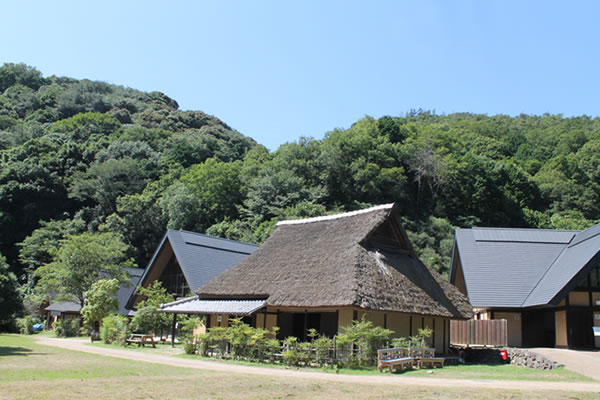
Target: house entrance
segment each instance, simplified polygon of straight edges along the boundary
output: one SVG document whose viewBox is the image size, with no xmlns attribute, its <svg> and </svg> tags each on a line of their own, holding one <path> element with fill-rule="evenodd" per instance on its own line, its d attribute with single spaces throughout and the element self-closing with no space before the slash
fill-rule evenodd
<svg viewBox="0 0 600 400">
<path fill-rule="evenodd" d="M 321 335 L 332 337 L 337 333 L 338 323 L 337 319 L 338 317 L 337 313 L 328 312 L 318 313 L 295 313 L 283 312 L 278 314 L 278 319 L 277 324 L 280 328 L 278 335 L 278 339 L 283 339 L 289 336 L 293 336 L 297 337 L 299 341 L 306 341 L 310 338 L 307 335 L 309 329 L 314 329 Z"/>
<path fill-rule="evenodd" d="M 572 307 L 567 310 L 568 342 L 570 348 L 589 348 L 594 347 L 594 340 L 592 328 L 592 316 L 589 308 L 585 307 Z"/>
<path fill-rule="evenodd" d="M 555 333 L 556 329 L 555 322 L 555 311 L 552 309 L 545 310 L 533 310 L 522 313 L 522 345 L 525 347 L 555 347 Z"/>
</svg>

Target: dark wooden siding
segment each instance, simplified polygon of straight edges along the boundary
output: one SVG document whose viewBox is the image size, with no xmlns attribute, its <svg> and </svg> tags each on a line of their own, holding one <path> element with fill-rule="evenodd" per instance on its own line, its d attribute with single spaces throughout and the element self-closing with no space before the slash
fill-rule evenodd
<svg viewBox="0 0 600 400">
<path fill-rule="evenodd" d="M 508 346 L 507 320 L 469 320 L 467 321 L 450 321 L 450 343 L 456 345 L 481 345 L 497 347 Z"/>
</svg>

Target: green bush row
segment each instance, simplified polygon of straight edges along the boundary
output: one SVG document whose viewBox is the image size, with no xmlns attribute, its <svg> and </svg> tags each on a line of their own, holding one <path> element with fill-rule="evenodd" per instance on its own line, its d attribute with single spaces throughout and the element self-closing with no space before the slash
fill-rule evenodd
<svg viewBox="0 0 600 400">
<path fill-rule="evenodd" d="M 389 340 L 394 331 L 373 325 L 369 320 L 355 321 L 351 326 L 343 328 L 341 333 L 332 338 L 320 336 L 315 329 L 308 329 L 307 336 L 311 339 L 305 343 L 292 336 L 280 342 L 276 337 L 279 329 L 277 326 L 271 331 L 260 328 L 254 328 L 244 323 L 239 319 L 231 319 L 228 327 L 212 327 L 204 335 L 192 335 L 192 329 L 198 324 L 198 319 L 189 319 L 189 327 L 183 326 L 184 351 L 189 354 L 197 353 L 208 356 L 226 357 L 260 362 L 280 360 L 286 365 L 295 366 L 332 366 L 352 368 L 370 366 L 376 363 L 378 349 L 391 346 L 400 347 L 426 347 L 433 331 L 422 328 L 416 336 Z"/>
</svg>

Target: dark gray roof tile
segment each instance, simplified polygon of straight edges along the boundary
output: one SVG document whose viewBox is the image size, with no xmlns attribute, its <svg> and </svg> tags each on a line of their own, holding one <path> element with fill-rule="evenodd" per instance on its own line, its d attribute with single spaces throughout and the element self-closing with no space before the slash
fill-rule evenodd
<svg viewBox="0 0 600 400">
<path fill-rule="evenodd" d="M 600 223 L 584 232 L 534 229 L 481 228 L 465 229 L 457 229 L 455 233 L 456 244 L 455 249 L 460 258 L 470 303 L 475 307 L 527 307 L 558 303 L 566 293 L 564 289 L 577 284 L 576 280 L 589 268 L 594 266 L 600 250 Z"/>
</svg>

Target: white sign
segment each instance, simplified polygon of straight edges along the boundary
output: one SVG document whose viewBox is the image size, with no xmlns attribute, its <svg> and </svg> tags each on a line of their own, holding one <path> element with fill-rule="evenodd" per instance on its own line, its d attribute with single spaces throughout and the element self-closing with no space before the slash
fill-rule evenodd
<svg viewBox="0 0 600 400">
<path fill-rule="evenodd" d="M 54 316 L 60 316 L 61 314 L 61 312 L 59 311 L 51 311 L 51 315 Z"/>
<path fill-rule="evenodd" d="M 600 327 L 593 327 L 594 336 L 599 337 L 600 337 Z"/>
</svg>

